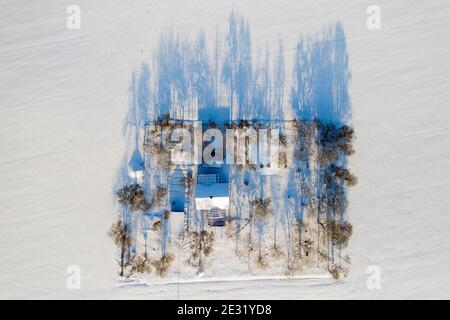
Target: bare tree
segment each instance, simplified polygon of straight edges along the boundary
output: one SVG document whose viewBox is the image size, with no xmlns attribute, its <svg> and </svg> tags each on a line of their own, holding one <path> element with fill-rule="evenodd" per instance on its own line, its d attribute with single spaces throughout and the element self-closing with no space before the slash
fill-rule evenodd
<svg viewBox="0 0 450 320">
<path fill-rule="evenodd" d="M 251 204 L 253 208 L 253 214 L 255 218 L 266 219 L 266 218 L 270 213 L 270 205 L 271 201 L 269 197 L 264 199 L 260 198 L 255 198 L 251 203 Z"/>
<path fill-rule="evenodd" d="M 167 253 L 160 258 L 162 259 L 155 259 L 151 261 L 151 265 L 154 267 L 156 272 L 159 276 L 164 277 L 167 273 L 171 265 L 174 260 L 174 256 L 168 253 Z"/>
<path fill-rule="evenodd" d="M 155 203 L 159 203 L 167 194 L 167 188 L 164 186 L 157 186 L 155 192 L 153 200 Z"/>
<path fill-rule="evenodd" d="M 338 146 L 344 154 L 344 155 L 349 156 L 353 154 L 354 152 L 353 145 L 353 141 L 355 137 L 353 128 L 347 125 L 343 125 L 345 126 L 340 127 L 338 131 L 337 138 L 337 144 Z"/>
<path fill-rule="evenodd" d="M 192 239 L 190 243 L 191 254 L 187 262 L 191 264 L 196 264 L 198 268 L 198 272 L 203 272 L 204 266 L 204 262 L 202 256 L 203 255 L 206 257 L 210 255 L 213 249 L 214 239 L 215 241 L 215 237 L 214 232 L 210 231 L 203 230 L 199 232 L 195 231 L 190 233 Z"/>
<path fill-rule="evenodd" d="M 129 205 L 133 211 L 141 210 L 140 209 L 140 208 L 144 199 L 144 192 L 141 186 L 137 184 L 132 184 L 130 185 L 126 185 L 124 186 L 116 192 L 118 199 L 119 203 L 120 203 L 124 205 Z"/>
<path fill-rule="evenodd" d="M 195 181 L 194 177 L 192 172 L 187 172 L 186 176 L 184 178 L 185 195 L 186 211 L 186 232 L 189 232 L 189 229 L 191 225 L 191 215 L 193 214 L 191 211 L 191 203 L 195 202 L 195 199 L 191 199 L 193 198 L 193 189 Z"/>
<path fill-rule="evenodd" d="M 150 273 L 151 271 L 151 261 L 145 256 L 139 255 L 135 255 L 137 256 L 134 256 L 131 262 L 130 276 L 136 273 Z"/>
<path fill-rule="evenodd" d="M 126 258 L 126 253 L 129 248 L 131 244 L 131 239 L 127 231 L 127 226 L 122 222 L 123 221 L 119 219 L 113 223 L 108 233 L 108 234 L 113 240 L 116 246 L 120 247 L 121 254 L 120 255 L 120 263 L 119 261 L 120 269 L 120 276 L 124 276 L 124 269 L 128 262 Z"/>
<path fill-rule="evenodd" d="M 331 171 L 333 172 L 335 177 L 341 180 L 346 183 L 346 185 L 350 187 L 356 185 L 358 180 L 357 181 L 357 177 L 350 173 L 348 169 L 334 165 L 331 166 Z"/>
<path fill-rule="evenodd" d="M 349 238 L 351 237 L 353 230 L 353 228 L 351 224 L 347 222 L 341 223 L 337 221 L 333 220 L 329 222 L 328 223 L 327 227 L 331 234 L 332 234 L 332 238 L 333 244 L 337 245 L 339 248 L 343 248 L 347 246 L 348 244 Z"/>
<path fill-rule="evenodd" d="M 251 245 L 252 241 L 251 236 L 253 223 L 255 223 L 258 231 L 258 255 L 257 262 L 261 267 L 266 267 L 267 263 L 263 257 L 262 248 L 262 242 L 264 230 L 264 224 L 267 218 L 271 214 L 270 205 L 271 201 L 270 198 L 256 198 L 251 201 L 252 211 L 250 214 L 250 222 L 249 245 L 249 249 L 252 250 Z"/>
</svg>

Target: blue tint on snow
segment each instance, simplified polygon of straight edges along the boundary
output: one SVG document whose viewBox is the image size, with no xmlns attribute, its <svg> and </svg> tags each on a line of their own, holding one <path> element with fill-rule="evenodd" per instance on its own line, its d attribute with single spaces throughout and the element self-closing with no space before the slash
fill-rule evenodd
<svg viewBox="0 0 450 320">
<path fill-rule="evenodd" d="M 171 208 L 169 209 L 172 211 L 184 211 L 185 205 L 185 198 L 184 177 L 183 172 L 179 167 L 170 174 L 169 179 L 170 190 L 169 191 L 169 199 Z"/>
<path fill-rule="evenodd" d="M 142 63 L 139 71 L 132 71 L 131 82 L 129 88 L 129 107 L 126 116 L 123 121 L 122 126 L 122 134 L 129 139 L 133 139 L 136 147 L 139 147 L 140 130 L 146 121 L 149 108 L 151 90 L 150 89 L 150 71 L 147 63 Z"/>
<path fill-rule="evenodd" d="M 348 68 L 348 57 L 346 49 L 346 42 L 344 32 L 341 24 L 337 23 L 332 26 L 319 37 L 304 37 L 297 44 L 294 62 L 294 73 L 295 83 L 291 91 L 291 104 L 297 117 L 308 120 L 319 119 L 324 122 L 331 122 L 340 125 L 347 123 L 351 117 L 351 112 L 348 91 L 348 84 L 351 78 L 351 74 Z"/>
<path fill-rule="evenodd" d="M 136 148 L 133 153 L 130 161 L 128 164 L 129 168 L 134 171 L 142 171 L 144 168 L 144 164 L 142 156 L 138 148 Z"/>
<path fill-rule="evenodd" d="M 214 121 L 216 124 L 221 125 L 228 123 L 230 118 L 230 108 L 226 107 L 216 107 L 212 106 L 207 108 L 202 108 L 198 110 L 198 119 L 202 121 L 204 122 L 202 123 L 208 123 L 208 121 Z"/>
<path fill-rule="evenodd" d="M 226 44 L 222 70 L 223 79 L 230 94 L 230 102 L 232 119 L 239 119 L 243 118 L 246 119 L 249 117 L 247 108 L 250 102 L 250 88 L 252 84 L 252 49 L 249 23 L 241 16 L 237 13 L 233 11 L 229 17 L 229 27 L 225 42 Z M 235 106 L 235 99 L 237 103 Z"/>
</svg>

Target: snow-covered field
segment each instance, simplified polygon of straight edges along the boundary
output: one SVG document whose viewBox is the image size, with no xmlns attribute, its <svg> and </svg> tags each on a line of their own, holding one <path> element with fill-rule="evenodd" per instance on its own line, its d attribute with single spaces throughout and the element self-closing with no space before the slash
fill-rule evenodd
<svg viewBox="0 0 450 320">
<path fill-rule="evenodd" d="M 450 60 L 450 4 L 442 0 L 415 2 L 403 0 L 393 1 L 242 1 L 46 1 L 0 1 L 0 298 L 65 299 L 124 298 L 141 299 L 212 298 L 311 299 L 328 298 L 450 298 L 450 277 L 446 271 L 450 260 L 450 217 L 447 213 L 450 206 L 450 113 L 448 109 Z M 352 260 L 349 277 L 336 281 L 326 277 L 289 279 L 261 277 L 247 280 L 214 278 L 203 281 L 161 282 L 156 285 L 117 285 L 116 251 L 106 232 L 116 215 L 116 204 L 112 190 L 127 142 L 122 133 L 122 122 L 129 108 L 132 76 L 151 58 L 162 32 L 171 26 L 176 30 L 196 33 L 204 29 L 207 39 L 213 39 L 217 25 L 225 29 L 231 9 L 237 10 L 250 22 L 254 49 L 277 42 L 278 37 L 284 38 L 287 78 L 291 77 L 293 54 L 301 34 L 314 35 L 333 23 L 340 22 L 345 30 L 352 79 L 349 90 L 352 109 L 352 124 L 356 131 L 355 155 L 350 158 L 349 167 L 359 179 L 358 185 L 350 190 L 348 215 L 354 229 L 348 250 Z M 67 5 L 76 4 L 81 8 L 81 30 L 70 30 L 66 27 Z M 368 30 L 366 8 L 373 3 L 381 8 L 381 30 Z M 68 277 L 67 268 L 72 265 L 80 266 L 82 290 L 69 290 L 66 284 Z M 381 289 L 370 290 L 367 285 L 369 266 L 378 266 L 381 273 Z"/>
</svg>

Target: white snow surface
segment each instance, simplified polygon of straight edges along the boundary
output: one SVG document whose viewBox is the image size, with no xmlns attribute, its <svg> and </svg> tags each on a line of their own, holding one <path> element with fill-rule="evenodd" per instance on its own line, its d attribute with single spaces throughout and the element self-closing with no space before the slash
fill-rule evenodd
<svg viewBox="0 0 450 320">
<path fill-rule="evenodd" d="M 441 0 L 425 1 L 388 0 L 244 1 L 132 1 L 78 0 L 82 20 L 81 30 L 68 30 L 66 26 L 66 8 L 74 1 L 0 1 L 0 299 L 109 299 L 120 298 L 143 299 L 229 299 L 410 298 L 450 298 L 450 231 L 450 107 L 450 2 Z M 352 76 L 350 91 L 354 127 L 356 132 L 355 155 L 351 157 L 349 167 L 359 179 L 358 185 L 350 190 L 348 216 L 355 229 L 348 250 L 352 260 L 350 275 L 338 281 L 320 277 L 285 279 L 281 277 L 208 281 L 165 282 L 157 284 L 118 285 L 114 246 L 106 233 L 117 212 L 112 189 L 126 142 L 121 132 L 122 121 L 129 105 L 129 88 L 133 70 L 150 59 L 161 32 L 171 26 L 178 30 L 206 31 L 207 40 L 213 36 L 217 25 L 224 29 L 231 9 L 236 9 L 250 22 L 254 49 L 277 41 L 279 36 L 284 38 L 288 79 L 295 45 L 301 34 L 315 34 L 332 23 L 340 20 L 345 32 Z M 381 7 L 382 30 L 368 30 L 366 8 L 373 3 Z M 375 264 L 381 269 L 381 290 L 368 290 L 366 268 Z M 79 265 L 81 272 L 81 290 L 69 290 L 66 285 L 69 265 Z"/>
</svg>

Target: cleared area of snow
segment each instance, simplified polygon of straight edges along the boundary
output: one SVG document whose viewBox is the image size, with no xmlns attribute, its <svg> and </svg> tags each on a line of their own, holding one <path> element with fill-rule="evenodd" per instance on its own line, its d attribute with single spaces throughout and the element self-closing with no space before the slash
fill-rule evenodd
<svg viewBox="0 0 450 320">
<path fill-rule="evenodd" d="M 201 298 L 298 298 L 450 298 L 448 266 L 450 262 L 450 218 L 448 214 L 450 186 L 450 84 L 448 78 L 450 71 L 450 4 L 445 1 L 411 2 L 407 0 L 375 2 L 381 8 L 382 30 L 368 30 L 366 9 L 373 1 L 348 1 L 344 3 L 330 0 L 308 1 L 76 1 L 81 9 L 81 30 L 68 30 L 66 26 L 66 8 L 73 2 L 50 0 L 31 2 L 2 0 L 0 15 L 0 274 L 0 298 L 68 299 L 115 298 L 152 299 Z M 338 281 L 319 278 L 262 278 L 255 281 L 194 281 L 179 283 L 171 279 L 157 285 L 117 286 L 115 247 L 106 233 L 115 216 L 115 202 L 112 190 L 126 144 L 122 134 L 122 122 L 130 103 L 130 86 L 134 72 L 150 57 L 162 31 L 171 26 L 178 30 L 205 31 L 208 39 L 214 36 L 216 26 L 226 26 L 229 11 L 236 8 L 251 23 L 253 47 L 265 49 L 265 43 L 275 43 L 280 35 L 284 39 L 287 71 L 300 35 L 319 33 L 330 24 L 340 20 L 345 31 L 352 78 L 350 92 L 354 127 L 356 132 L 355 155 L 351 158 L 349 167 L 359 179 L 358 185 L 349 192 L 349 217 L 355 229 L 348 250 L 352 260 L 350 275 Z M 69 265 L 78 265 L 81 271 L 81 290 L 69 290 L 66 285 Z M 381 272 L 381 290 L 370 290 L 367 286 L 367 266 L 378 265 Z"/>
</svg>

